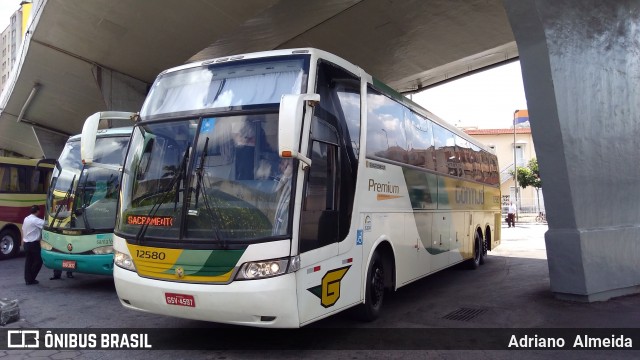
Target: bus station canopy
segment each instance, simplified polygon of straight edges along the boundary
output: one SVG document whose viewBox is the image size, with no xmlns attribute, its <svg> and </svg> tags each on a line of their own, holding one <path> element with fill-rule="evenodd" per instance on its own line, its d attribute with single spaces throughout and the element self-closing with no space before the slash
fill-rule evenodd
<svg viewBox="0 0 640 360">
<path fill-rule="evenodd" d="M 301 47 L 315 47 L 331 52 L 354 63 L 400 92 L 412 92 L 490 66 L 517 58 L 518 54 L 513 35 L 501 0 L 442 1 L 438 0 L 335 0 L 315 2 L 292 0 L 225 0 L 217 1 L 195 0 L 187 2 L 168 0 L 35 0 L 32 12 L 32 19 L 15 66 L 0 99 L 0 147 L 32 157 L 57 157 L 67 136 L 80 133 L 85 118 L 96 111 L 113 110 L 137 111 L 141 103 L 133 103 L 125 108 L 112 108 L 112 93 L 117 91 L 145 93 L 157 74 L 166 69 L 187 62 L 256 51 Z M 109 86 L 116 77 L 123 86 Z"/>
</svg>

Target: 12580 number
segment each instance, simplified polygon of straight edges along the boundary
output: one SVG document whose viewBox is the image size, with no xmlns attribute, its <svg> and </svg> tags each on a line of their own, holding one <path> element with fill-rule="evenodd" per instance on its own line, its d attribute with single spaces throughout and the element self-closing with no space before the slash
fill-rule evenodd
<svg viewBox="0 0 640 360">
<path fill-rule="evenodd" d="M 137 258 L 146 259 L 161 260 L 165 260 L 166 256 L 164 252 L 151 251 L 147 250 L 136 250 L 136 256 Z"/>
</svg>

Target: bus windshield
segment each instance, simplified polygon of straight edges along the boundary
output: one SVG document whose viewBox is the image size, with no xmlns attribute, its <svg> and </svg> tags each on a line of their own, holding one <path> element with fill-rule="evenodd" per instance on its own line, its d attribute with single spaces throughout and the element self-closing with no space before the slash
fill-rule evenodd
<svg viewBox="0 0 640 360">
<path fill-rule="evenodd" d="M 122 199 L 117 232 L 139 238 L 143 235 L 149 238 L 220 243 L 256 241 L 267 241 L 275 237 L 280 238 L 289 234 L 289 199 L 291 195 L 292 159 L 280 159 L 277 153 L 277 137 L 278 113 L 226 116 L 143 124 L 135 128 L 126 162 L 122 183 Z"/>
<path fill-rule="evenodd" d="M 88 230 L 104 229 L 113 229 L 115 220 L 117 200 L 119 185 L 119 172 L 115 170 L 93 167 L 83 167 L 80 157 L 80 140 L 74 140 L 67 143 L 59 159 L 60 171 L 55 170 L 52 187 L 47 200 L 47 224 L 50 228 Z M 94 162 L 118 166 L 123 163 L 129 137 L 125 136 L 96 138 Z"/>
</svg>

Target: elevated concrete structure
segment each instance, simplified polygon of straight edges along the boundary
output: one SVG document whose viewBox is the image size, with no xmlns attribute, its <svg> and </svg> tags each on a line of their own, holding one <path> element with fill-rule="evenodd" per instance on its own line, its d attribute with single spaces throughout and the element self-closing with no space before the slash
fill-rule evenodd
<svg viewBox="0 0 640 360">
<path fill-rule="evenodd" d="M 640 192 L 638 188 L 640 177 L 638 138 L 640 134 L 640 3 L 632 0 L 609 1 L 585 0 L 566 1 L 544 0 L 527 1 L 505 0 L 506 9 L 518 44 L 532 131 L 539 159 L 540 172 L 543 180 L 550 229 L 546 234 L 551 290 L 560 297 L 580 301 L 595 301 L 640 291 Z"/>
<path fill-rule="evenodd" d="M 160 71 L 192 60 L 264 50 L 311 46 L 326 50 L 348 59 L 400 91 L 411 91 L 495 64 L 517 58 L 516 46 L 501 0 L 467 0 L 463 1 L 419 0 L 391 1 L 383 0 L 337 0 L 316 2 L 293 0 L 225 0 L 213 1 L 195 0 L 187 2 L 171 0 L 75 0 L 35 0 L 32 20 L 17 68 L 0 102 L 0 146 L 33 157 L 56 156 L 67 136 L 80 132 L 84 119 L 94 112 L 108 110 L 138 111 L 149 86 Z M 38 128 L 38 143 L 30 125 Z M 15 123 L 22 113 L 21 124 Z"/>
</svg>

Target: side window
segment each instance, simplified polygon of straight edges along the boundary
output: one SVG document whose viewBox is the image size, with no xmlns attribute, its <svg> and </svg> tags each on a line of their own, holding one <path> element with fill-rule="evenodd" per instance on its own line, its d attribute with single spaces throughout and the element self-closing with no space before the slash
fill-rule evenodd
<svg viewBox="0 0 640 360">
<path fill-rule="evenodd" d="M 405 111 L 405 130 L 407 138 L 408 164 L 431 170 L 435 170 L 435 159 L 432 129 L 432 125 L 430 121 L 410 111 Z"/>
<path fill-rule="evenodd" d="M 458 176 L 463 177 L 468 180 L 473 180 L 474 165 L 473 160 L 473 156 L 470 143 L 459 136 L 455 135 L 455 140 L 459 167 Z"/>
<path fill-rule="evenodd" d="M 27 187 L 27 171 L 26 167 L 22 166 L 16 166 L 17 176 L 16 180 L 17 179 L 14 183 L 14 187 L 16 191 L 22 193 L 27 192 L 26 185 Z"/>
<path fill-rule="evenodd" d="M 30 169 L 30 171 L 28 171 L 29 182 L 28 183 L 28 192 L 31 193 L 42 193 L 44 188 L 43 183 L 43 179 L 44 175 L 40 170 L 36 169 Z"/>
<path fill-rule="evenodd" d="M 496 156 L 492 154 L 487 154 L 488 159 L 489 173 L 489 178 L 487 182 L 492 185 L 496 185 L 499 184 L 500 180 L 500 175 Z"/>
<path fill-rule="evenodd" d="M 353 153 L 356 159 L 359 157 L 360 139 L 360 95 L 358 87 L 350 88 L 344 85 L 337 86 L 336 92 L 340 102 L 344 115 L 346 121 L 348 138 L 345 139 L 348 147 L 349 146 L 353 149 Z"/>
<path fill-rule="evenodd" d="M 26 170 L 24 167 L 12 165 L 5 165 L 0 168 L 0 181 L 1 179 L 0 191 L 4 192 L 17 193 L 25 191 L 26 179 Z"/>
<path fill-rule="evenodd" d="M 435 146 L 436 162 L 436 167 L 438 172 L 454 176 L 458 176 L 458 168 L 459 163 L 456 155 L 455 139 L 453 133 L 436 124 L 433 124 L 433 134 Z"/>
<path fill-rule="evenodd" d="M 306 252 L 339 241 L 337 224 L 339 220 L 337 189 L 338 183 L 337 175 L 339 150 L 336 145 L 314 140 L 312 141 L 310 157 L 312 161 L 312 165 L 307 175 L 308 179 L 305 188 L 301 218 L 300 241 L 300 252 Z"/>
<path fill-rule="evenodd" d="M 474 144 L 470 143 L 471 152 L 472 172 L 472 176 L 473 180 L 480 182 L 485 182 L 485 177 L 483 176 L 482 163 L 483 165 L 482 153 L 480 148 Z"/>
<path fill-rule="evenodd" d="M 335 194 L 336 184 L 336 163 L 337 147 L 323 142 L 314 141 L 312 147 L 312 154 L 311 158 L 313 166 L 309 169 L 308 181 L 304 199 L 303 210 L 310 211 L 337 210 Z"/>
<path fill-rule="evenodd" d="M 4 193 L 5 192 L 9 192 L 10 182 L 10 167 L 6 165 L 0 165 L 0 191 Z"/>
<path fill-rule="evenodd" d="M 367 95 L 368 109 L 367 150 L 367 156 L 383 158 L 408 164 L 407 143 L 404 128 L 404 107 L 400 104 L 370 88 Z"/>
<path fill-rule="evenodd" d="M 43 168 L 44 169 L 40 169 L 42 186 L 43 186 L 43 193 L 47 194 L 51 183 L 52 173 L 53 175 L 53 169 Z"/>
</svg>

